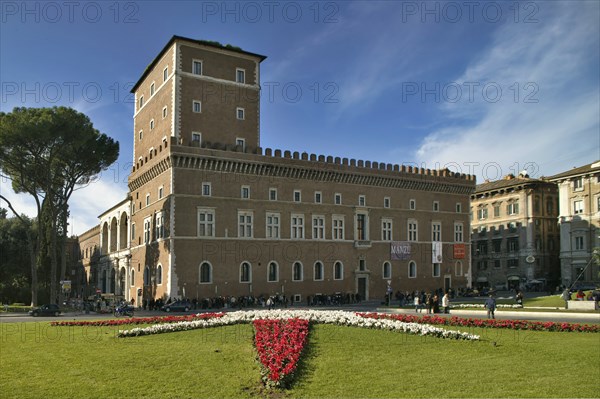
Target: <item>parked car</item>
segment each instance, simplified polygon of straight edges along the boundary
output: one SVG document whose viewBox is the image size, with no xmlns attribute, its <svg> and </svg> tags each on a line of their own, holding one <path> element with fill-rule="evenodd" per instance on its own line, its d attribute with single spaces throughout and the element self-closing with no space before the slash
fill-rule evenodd
<svg viewBox="0 0 600 399">
<path fill-rule="evenodd" d="M 35 317 L 40 316 L 59 316 L 61 312 L 61 311 L 58 305 L 54 304 L 46 304 L 33 309 L 29 311 L 30 315 Z"/>
<path fill-rule="evenodd" d="M 177 301 L 172 303 L 164 305 L 161 309 L 162 310 L 168 312 L 188 312 L 192 307 L 191 303 L 186 301 Z"/>
</svg>

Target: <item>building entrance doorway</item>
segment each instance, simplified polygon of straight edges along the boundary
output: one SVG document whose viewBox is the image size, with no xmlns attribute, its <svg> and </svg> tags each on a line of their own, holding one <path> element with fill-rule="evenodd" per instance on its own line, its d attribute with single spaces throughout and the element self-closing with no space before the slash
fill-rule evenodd
<svg viewBox="0 0 600 399">
<path fill-rule="evenodd" d="M 444 278 L 444 293 L 449 291 L 451 287 L 451 276 L 446 275 Z"/>
<path fill-rule="evenodd" d="M 357 292 L 360 296 L 361 300 L 366 300 L 368 299 L 367 294 L 367 286 L 368 278 L 366 277 L 358 277 L 357 280 Z"/>
</svg>

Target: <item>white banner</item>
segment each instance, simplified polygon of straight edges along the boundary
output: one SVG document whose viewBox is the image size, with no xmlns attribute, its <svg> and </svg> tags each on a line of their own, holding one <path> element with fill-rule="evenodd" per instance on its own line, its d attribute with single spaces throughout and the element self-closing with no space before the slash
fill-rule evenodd
<svg viewBox="0 0 600 399">
<path fill-rule="evenodd" d="M 442 263 L 442 242 L 432 242 L 432 263 Z"/>
</svg>

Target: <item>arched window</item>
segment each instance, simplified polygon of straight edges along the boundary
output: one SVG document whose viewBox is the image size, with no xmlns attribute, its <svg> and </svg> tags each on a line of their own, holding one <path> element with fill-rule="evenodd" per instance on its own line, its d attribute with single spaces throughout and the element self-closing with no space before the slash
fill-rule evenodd
<svg viewBox="0 0 600 399">
<path fill-rule="evenodd" d="M 334 264 L 334 280 L 343 280 L 344 276 L 344 270 L 342 262 L 338 261 L 337 260 Z"/>
<path fill-rule="evenodd" d="M 135 286 L 135 271 L 132 267 L 130 273 L 130 284 L 132 287 Z"/>
<path fill-rule="evenodd" d="M 387 261 L 383 263 L 382 275 L 383 279 L 391 279 L 392 277 L 392 270 L 391 263 Z"/>
<path fill-rule="evenodd" d="M 250 263 L 246 262 L 242 262 L 240 266 L 240 282 L 243 283 L 250 283 L 251 281 L 251 267 Z"/>
<path fill-rule="evenodd" d="M 299 262 L 294 262 L 293 266 L 292 275 L 292 281 L 302 281 L 303 279 L 303 265 Z"/>
<path fill-rule="evenodd" d="M 319 261 L 317 261 L 314 265 L 314 280 L 316 281 L 320 281 L 324 279 L 324 275 L 323 264 Z"/>
<path fill-rule="evenodd" d="M 463 274 L 463 266 L 461 261 L 459 260 L 460 261 L 456 261 L 455 266 L 455 275 L 458 276 L 462 276 Z"/>
<path fill-rule="evenodd" d="M 408 267 L 408 277 L 411 278 L 416 278 L 417 276 L 417 265 L 415 261 L 410 261 Z"/>
<path fill-rule="evenodd" d="M 268 282 L 277 282 L 279 279 L 279 268 L 277 263 L 275 262 L 270 262 L 268 268 Z"/>
<path fill-rule="evenodd" d="M 209 262 L 204 262 L 200 265 L 199 270 L 199 282 L 202 283 L 212 283 L 212 267 Z"/>
<path fill-rule="evenodd" d="M 158 265 L 156 273 L 156 281 L 157 285 L 162 285 L 162 265 Z"/>
</svg>

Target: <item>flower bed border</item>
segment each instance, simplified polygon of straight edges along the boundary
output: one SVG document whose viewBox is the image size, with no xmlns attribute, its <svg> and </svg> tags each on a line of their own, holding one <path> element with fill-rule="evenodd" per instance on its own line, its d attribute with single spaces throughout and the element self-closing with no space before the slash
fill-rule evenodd
<svg viewBox="0 0 600 399">
<path fill-rule="evenodd" d="M 383 319 L 396 320 L 407 323 L 416 323 L 430 325 L 440 325 L 458 327 L 500 328 L 503 329 L 524 330 L 557 332 L 577 332 L 600 333 L 600 325 L 593 325 L 563 322 L 542 322 L 523 320 L 511 320 L 464 318 L 456 316 L 449 317 L 422 315 L 424 316 L 418 316 L 401 314 L 367 313 L 357 313 L 361 316 L 379 320 Z"/>
<path fill-rule="evenodd" d="M 185 321 L 199 320 L 213 318 L 219 318 L 225 314 L 221 312 L 217 313 L 204 313 L 188 315 L 174 316 L 135 317 L 119 319 L 111 319 L 91 321 L 54 321 L 49 324 L 52 326 L 115 326 L 126 325 L 149 324 L 175 323 Z"/>
<path fill-rule="evenodd" d="M 458 331 L 448 330 L 427 324 L 382 318 L 377 319 L 360 316 L 358 313 L 347 311 L 307 310 L 255 310 L 251 311 L 239 311 L 226 313 L 221 317 L 171 323 L 157 324 L 152 326 L 127 330 L 121 330 L 117 331 L 117 337 L 127 337 L 147 335 L 190 330 L 243 323 L 247 323 L 259 319 L 284 319 L 299 318 L 308 320 L 309 322 L 389 330 L 424 336 L 433 336 L 448 339 L 479 340 L 480 336 Z"/>
</svg>

